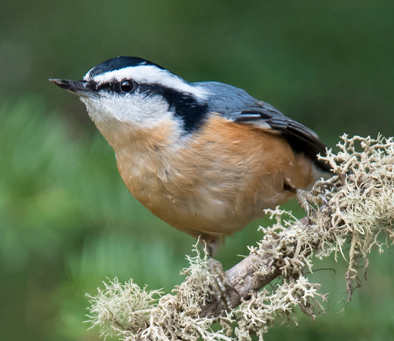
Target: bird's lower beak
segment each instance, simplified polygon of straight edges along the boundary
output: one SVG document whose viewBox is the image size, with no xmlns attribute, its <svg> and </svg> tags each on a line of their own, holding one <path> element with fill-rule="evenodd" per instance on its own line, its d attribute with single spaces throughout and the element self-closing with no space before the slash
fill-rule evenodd
<svg viewBox="0 0 394 341">
<path fill-rule="evenodd" d="M 92 84 L 86 81 L 74 81 L 70 80 L 54 79 L 49 79 L 49 81 L 55 84 L 61 88 L 68 91 L 73 93 L 79 96 L 88 97 L 95 97 L 98 95 L 97 92 Z"/>
</svg>

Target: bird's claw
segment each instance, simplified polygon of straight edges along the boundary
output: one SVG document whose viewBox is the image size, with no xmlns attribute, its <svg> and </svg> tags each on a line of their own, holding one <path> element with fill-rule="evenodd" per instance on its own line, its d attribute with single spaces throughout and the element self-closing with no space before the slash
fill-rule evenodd
<svg viewBox="0 0 394 341">
<path fill-rule="evenodd" d="M 329 203 L 326 197 L 322 193 L 316 194 L 311 191 L 302 190 L 297 188 L 296 193 L 296 197 L 299 204 L 304 210 L 307 214 L 309 216 L 311 204 L 320 206 L 321 205 L 328 207 L 329 207 Z"/>
<path fill-rule="evenodd" d="M 222 301 L 224 303 L 226 310 L 230 310 L 233 308 L 231 302 L 230 297 L 227 292 L 229 288 L 233 288 L 229 282 L 223 269 L 222 264 L 218 261 L 210 257 L 208 261 L 209 270 L 211 274 L 214 278 L 214 282 L 216 298 L 219 305 Z"/>
</svg>

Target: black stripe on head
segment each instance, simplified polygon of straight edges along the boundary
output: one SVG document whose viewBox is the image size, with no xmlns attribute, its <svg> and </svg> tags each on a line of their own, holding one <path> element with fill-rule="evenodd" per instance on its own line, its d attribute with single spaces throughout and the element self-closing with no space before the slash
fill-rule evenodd
<svg viewBox="0 0 394 341">
<path fill-rule="evenodd" d="M 169 104 L 169 110 L 175 113 L 176 116 L 182 119 L 186 132 L 190 133 L 199 129 L 208 115 L 208 104 L 200 104 L 192 94 L 183 92 L 156 84 L 139 84 L 139 92 L 146 94 L 147 96 L 154 95 L 162 95 Z"/>
<path fill-rule="evenodd" d="M 108 72 L 125 68 L 127 67 L 145 65 L 152 65 L 157 67 L 161 69 L 165 69 L 164 68 L 156 64 L 142 58 L 137 57 L 119 56 L 120 57 L 113 58 L 106 61 L 92 68 L 89 73 L 90 77 L 92 77 Z"/>
</svg>

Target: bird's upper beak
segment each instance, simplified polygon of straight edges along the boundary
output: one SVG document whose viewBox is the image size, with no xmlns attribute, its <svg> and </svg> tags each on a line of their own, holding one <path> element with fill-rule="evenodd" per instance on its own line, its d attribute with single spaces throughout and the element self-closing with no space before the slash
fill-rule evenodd
<svg viewBox="0 0 394 341">
<path fill-rule="evenodd" d="M 93 84 L 89 82 L 85 81 L 74 81 L 70 80 L 54 79 L 49 79 L 49 81 L 55 84 L 61 88 L 75 94 L 79 96 L 88 97 L 96 97 L 98 94 Z"/>
</svg>

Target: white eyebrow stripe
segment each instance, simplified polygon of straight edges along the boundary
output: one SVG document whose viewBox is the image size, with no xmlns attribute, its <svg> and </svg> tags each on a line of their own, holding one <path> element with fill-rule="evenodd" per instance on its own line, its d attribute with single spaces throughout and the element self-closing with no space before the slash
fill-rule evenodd
<svg viewBox="0 0 394 341">
<path fill-rule="evenodd" d="M 112 80 L 121 81 L 125 79 L 131 79 L 139 83 L 157 84 L 180 91 L 190 93 L 202 99 L 206 98 L 210 93 L 201 87 L 196 86 L 192 86 L 179 77 L 164 69 L 161 69 L 152 65 L 142 65 L 138 66 L 134 66 L 108 72 L 94 76 L 91 79 L 96 82 L 101 83 L 111 82 Z M 84 80 L 88 80 L 90 77 L 90 71 L 84 76 Z"/>
</svg>

